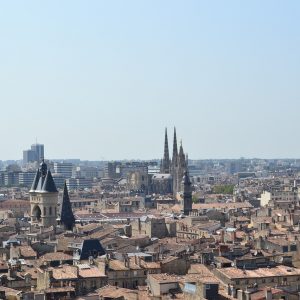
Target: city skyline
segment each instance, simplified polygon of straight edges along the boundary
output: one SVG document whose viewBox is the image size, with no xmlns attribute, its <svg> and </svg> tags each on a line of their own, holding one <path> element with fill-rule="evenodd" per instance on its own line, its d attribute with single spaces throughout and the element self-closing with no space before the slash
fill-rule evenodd
<svg viewBox="0 0 300 300">
<path fill-rule="evenodd" d="M 298 129 L 297 119 L 300 107 L 298 78 L 300 74 L 299 45 L 300 28 L 299 19 L 300 3 L 296 1 L 285 3 L 270 1 L 254 1 L 242 4 L 237 1 L 209 3 L 198 1 L 181 2 L 177 1 L 126 2 L 74 1 L 43 3 L 36 1 L 20 2 L 16 5 L 9 2 L 0 3 L 0 32 L 2 39 L 0 81 L 1 116 L 0 127 L 1 144 L 0 159 L 4 160 L 21 158 L 22 151 L 37 138 L 39 142 L 45 144 L 47 157 L 77 157 L 90 160 L 137 159 L 161 158 L 162 152 L 163 131 L 166 126 L 170 129 L 175 125 L 189 157 L 194 159 L 254 157 L 271 158 L 299 157 L 300 143 L 297 137 L 291 137 Z"/>
<path fill-rule="evenodd" d="M 83 159 L 79 157 L 54 157 L 48 156 L 43 154 L 39 160 L 36 160 L 36 156 L 32 161 L 38 161 L 42 162 L 43 159 L 51 161 L 69 161 L 73 160 L 88 161 L 153 161 L 162 161 L 167 151 L 170 158 L 171 163 L 171 157 L 174 145 L 174 141 L 171 139 L 175 137 L 170 137 L 170 132 L 169 134 L 167 126 L 165 130 L 164 143 L 168 142 L 169 146 L 168 145 L 166 149 L 166 144 L 164 144 L 164 149 L 162 153 L 161 157 L 153 157 L 142 159 L 138 157 L 134 158 L 127 158 L 105 159 L 105 158 L 93 160 L 87 159 Z M 300 157 L 272 157 L 268 158 L 262 157 L 249 157 L 241 156 L 239 157 L 227 157 L 229 158 L 221 157 L 217 158 L 213 157 L 203 158 L 193 158 L 189 157 L 188 159 L 197 161 L 198 160 L 224 160 L 255 159 L 278 160 L 283 159 L 292 160 L 294 159 L 299 161 Z M 44 153 L 44 144 L 38 143 L 37 142 L 31 145 L 31 149 L 38 147 L 42 147 L 42 153 Z M 24 153 L 33 150 L 23 150 L 23 162 L 24 164 L 24 158 L 27 164 L 28 163 L 28 159 L 24 157 Z M 178 147 L 183 145 L 182 139 L 178 139 Z M 3 161 L 11 161 L 9 160 L 21 161 L 22 159 L 16 158 L 18 159 L 14 159 L 2 160 Z M 189 154 L 187 151 L 186 153 L 187 157 Z M 175 132 L 177 127 L 174 127 Z"/>
</svg>

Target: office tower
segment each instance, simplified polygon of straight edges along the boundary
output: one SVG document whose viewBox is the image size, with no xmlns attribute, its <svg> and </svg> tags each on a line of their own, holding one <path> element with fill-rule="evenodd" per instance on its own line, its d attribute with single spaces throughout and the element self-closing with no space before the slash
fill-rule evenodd
<svg viewBox="0 0 300 300">
<path fill-rule="evenodd" d="M 60 162 L 55 162 L 54 165 L 54 171 L 56 174 L 60 174 L 65 178 L 70 178 L 72 177 L 72 173 L 73 165 L 72 163 Z"/>
<path fill-rule="evenodd" d="M 26 164 L 30 163 L 31 162 L 37 162 L 41 161 L 44 157 L 44 145 L 42 144 L 33 144 L 32 146 L 31 144 L 31 149 L 23 151 L 23 163 Z"/>
<path fill-rule="evenodd" d="M 44 145 L 42 144 L 36 144 L 38 143 L 31 145 L 31 150 L 35 152 L 35 161 L 41 161 L 44 157 Z"/>
<path fill-rule="evenodd" d="M 35 151 L 34 151 L 30 149 L 31 150 L 24 150 L 23 153 L 23 163 L 25 164 L 36 161 L 36 155 Z"/>
</svg>

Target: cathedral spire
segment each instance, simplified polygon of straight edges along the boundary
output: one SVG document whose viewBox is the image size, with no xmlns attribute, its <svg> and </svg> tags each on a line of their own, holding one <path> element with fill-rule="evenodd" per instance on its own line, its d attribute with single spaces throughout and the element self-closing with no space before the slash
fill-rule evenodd
<svg viewBox="0 0 300 300">
<path fill-rule="evenodd" d="M 174 131 L 173 146 L 173 150 L 172 163 L 176 165 L 177 161 L 178 154 L 177 141 L 176 127 L 174 127 Z"/>
<path fill-rule="evenodd" d="M 180 145 L 179 156 L 183 156 L 184 154 L 182 142 L 182 140 L 180 140 Z"/>
<path fill-rule="evenodd" d="M 164 155 L 161 168 L 161 172 L 164 173 L 169 173 L 170 171 L 170 162 L 169 153 L 168 140 L 167 127 L 165 130 L 165 134 L 164 151 Z"/>
</svg>

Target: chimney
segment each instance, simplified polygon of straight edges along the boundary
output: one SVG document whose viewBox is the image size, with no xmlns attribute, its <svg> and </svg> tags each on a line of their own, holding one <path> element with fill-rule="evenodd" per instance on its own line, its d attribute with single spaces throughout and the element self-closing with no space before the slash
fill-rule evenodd
<svg viewBox="0 0 300 300">
<path fill-rule="evenodd" d="M 266 288 L 265 293 L 265 299 L 268 300 L 272 300 L 272 292 L 271 288 L 267 287 L 269 288 Z"/>
<path fill-rule="evenodd" d="M 232 242 L 235 243 L 236 241 L 236 231 L 233 231 L 232 236 Z"/>
<path fill-rule="evenodd" d="M 221 231 L 221 243 L 224 243 L 225 241 L 225 233 L 223 229 Z"/>
<path fill-rule="evenodd" d="M 268 216 L 271 217 L 272 215 L 272 208 L 268 208 Z"/>
<path fill-rule="evenodd" d="M 247 288 L 244 292 L 244 299 L 246 300 L 250 300 L 251 298 L 251 294 L 249 290 L 248 292 Z"/>
<path fill-rule="evenodd" d="M 16 271 L 14 267 L 10 264 L 9 265 L 8 272 L 8 276 L 11 278 L 15 278 L 16 276 Z"/>
<path fill-rule="evenodd" d="M 129 259 L 127 254 L 125 254 L 124 257 L 124 265 L 126 268 L 130 268 Z"/>
<path fill-rule="evenodd" d="M 139 217 L 138 219 L 138 226 L 139 234 L 141 234 L 141 221 Z"/>
</svg>

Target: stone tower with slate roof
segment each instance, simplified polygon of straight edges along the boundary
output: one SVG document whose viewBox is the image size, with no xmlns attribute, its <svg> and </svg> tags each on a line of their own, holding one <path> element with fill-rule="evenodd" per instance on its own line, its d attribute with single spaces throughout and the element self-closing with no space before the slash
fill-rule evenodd
<svg viewBox="0 0 300 300">
<path fill-rule="evenodd" d="M 183 209 L 184 215 L 186 215 L 188 216 L 192 210 L 192 185 L 187 169 L 184 173 L 183 180 L 182 178 L 183 192 Z"/>
<path fill-rule="evenodd" d="M 29 192 L 30 194 L 31 216 L 31 221 L 32 225 L 36 224 L 45 227 L 56 226 L 57 222 L 57 214 L 58 196 L 58 192 L 53 179 L 51 172 L 47 169 L 47 165 L 43 160 L 36 174 L 31 188 Z"/>
</svg>

